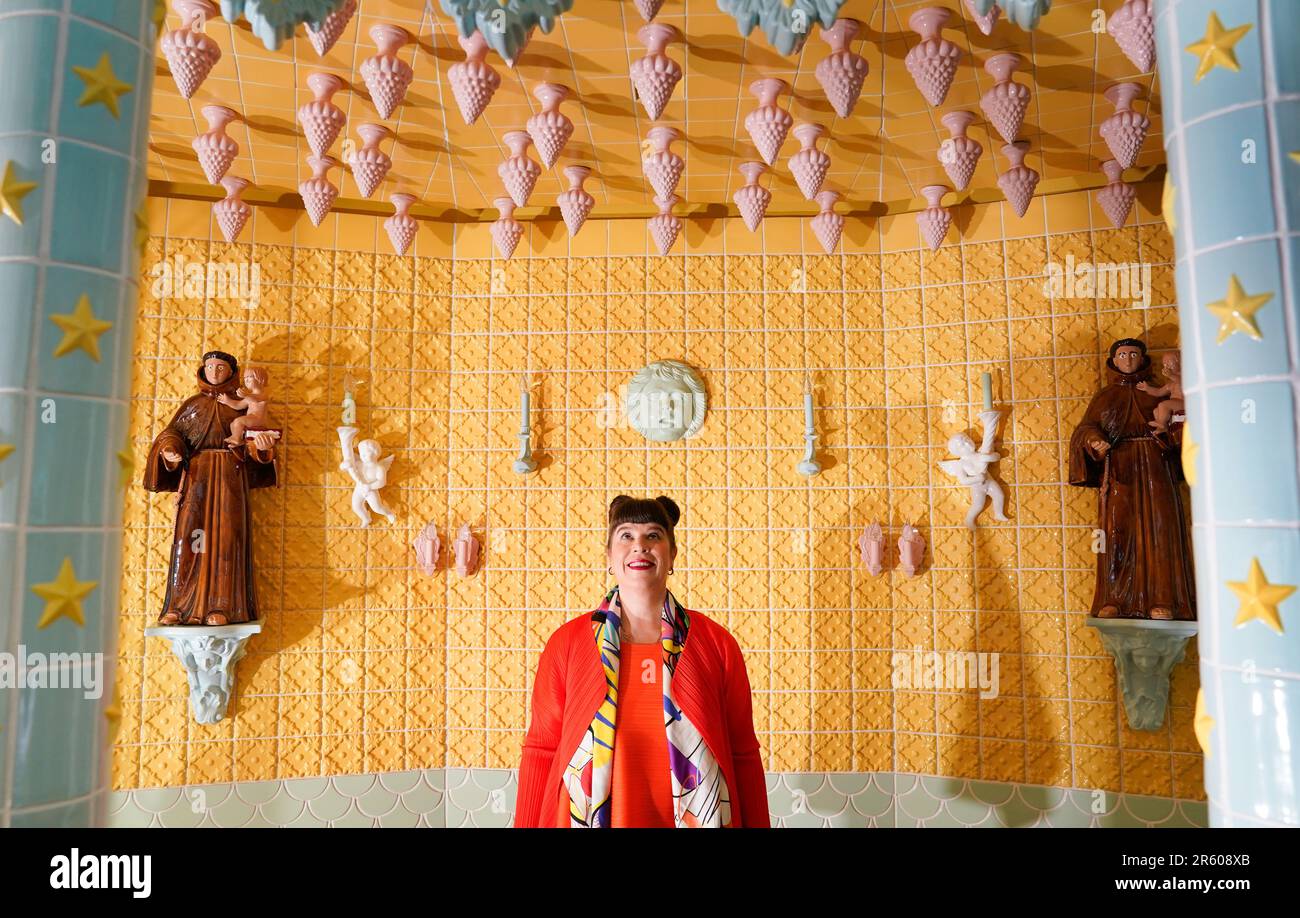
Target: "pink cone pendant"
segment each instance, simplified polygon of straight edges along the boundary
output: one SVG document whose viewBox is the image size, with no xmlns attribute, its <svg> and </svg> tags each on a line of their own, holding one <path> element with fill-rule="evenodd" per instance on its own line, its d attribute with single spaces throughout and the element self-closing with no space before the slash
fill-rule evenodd
<svg viewBox="0 0 1300 918">
<path fill-rule="evenodd" d="M 1021 63 L 1021 58 L 1012 52 L 993 55 L 985 64 L 985 69 L 998 82 L 985 93 L 981 100 L 981 109 L 1005 142 L 1012 143 L 1017 139 L 1030 101 L 1030 91 L 1028 87 L 1012 81 L 1012 75 Z"/>
<path fill-rule="evenodd" d="M 209 183 L 214 185 L 219 183 L 232 163 L 239 150 L 238 145 L 225 132 L 226 125 L 237 117 L 236 112 L 227 107 L 219 105 L 207 105 L 200 110 L 209 125 L 209 130 L 195 138 L 192 143 L 200 164 Z"/>
<path fill-rule="evenodd" d="M 1136 189 L 1122 181 L 1122 166 L 1114 159 L 1103 162 L 1102 167 L 1109 183 L 1097 192 L 1098 202 L 1115 228 L 1121 228 L 1126 221 L 1136 197 Z"/>
<path fill-rule="evenodd" d="M 515 250 L 524 232 L 522 225 L 512 217 L 516 205 L 513 200 L 507 197 L 494 198 L 494 205 L 500 212 L 499 218 L 490 225 L 490 232 L 498 251 L 503 258 L 509 259 Z"/>
<path fill-rule="evenodd" d="M 970 17 L 983 35 L 990 35 L 1001 13 L 1001 9 L 995 4 L 989 8 L 988 14 L 980 14 L 973 0 L 966 0 L 966 6 Z"/>
<path fill-rule="evenodd" d="M 594 197 L 583 189 L 582 185 L 592 172 L 587 166 L 573 165 L 564 168 L 564 173 L 570 184 L 570 188 L 559 195 L 558 203 L 570 237 L 576 236 L 591 212 L 595 203 Z"/>
<path fill-rule="evenodd" d="M 759 106 L 745 117 L 745 126 L 765 163 L 773 165 L 793 123 L 793 118 L 788 112 L 778 107 L 777 100 L 780 94 L 789 90 L 789 84 L 782 80 L 773 78 L 764 78 L 756 81 L 750 85 L 750 91 L 759 100 Z"/>
<path fill-rule="evenodd" d="M 937 106 L 942 104 L 955 77 L 961 53 L 957 45 L 941 37 L 941 31 L 952 15 L 948 9 L 937 7 L 927 7 L 915 11 L 909 18 L 909 26 L 920 35 L 921 41 L 906 54 L 905 63 L 921 93 L 931 105 Z"/>
<path fill-rule="evenodd" d="M 314 226 L 319 226 L 330 209 L 338 194 L 338 188 L 328 181 L 327 174 L 329 169 L 340 164 L 331 156 L 314 156 L 307 157 L 307 163 L 313 167 L 313 176 L 299 184 L 299 192 L 310 219 Z"/>
<path fill-rule="evenodd" d="M 325 18 L 319 30 L 313 29 L 311 24 L 305 24 L 305 30 L 309 41 L 315 50 L 319 57 L 324 57 L 332 48 L 344 31 L 355 13 L 357 6 L 357 0 L 345 0 L 338 10 Z"/>
<path fill-rule="evenodd" d="M 553 166 L 574 130 L 573 122 L 559 111 L 559 104 L 569 96 L 569 89 L 563 85 L 548 82 L 539 84 L 534 90 L 534 95 L 542 102 L 542 110 L 529 118 L 526 124 L 527 130 L 537 148 L 540 157 L 546 169 Z"/>
<path fill-rule="evenodd" d="M 349 164 L 351 168 L 354 180 L 363 198 L 369 199 L 388 173 L 392 165 L 391 158 L 379 149 L 379 143 L 392 136 L 392 132 L 382 125 L 373 123 L 363 123 L 357 126 L 357 132 L 363 140 L 363 146 L 354 153 Z"/>
<path fill-rule="evenodd" d="M 1150 127 L 1150 119 L 1131 108 L 1133 100 L 1140 94 L 1141 88 L 1136 82 L 1122 82 L 1110 86 L 1104 93 L 1105 97 L 1116 106 L 1116 112 L 1101 123 L 1099 130 L 1111 153 L 1124 169 L 1131 168 L 1135 164 Z"/>
<path fill-rule="evenodd" d="M 765 214 L 773 194 L 758 183 L 759 178 L 769 170 L 762 162 L 748 161 L 739 165 L 739 169 L 746 178 L 746 184 L 736 191 L 733 197 L 746 226 L 751 232 L 756 231 Z"/>
<path fill-rule="evenodd" d="M 1155 63 L 1154 25 L 1150 7 L 1150 0 L 1127 0 L 1107 20 L 1107 31 L 1116 41 L 1121 50 L 1140 72 L 1146 73 L 1151 71 Z"/>
<path fill-rule="evenodd" d="M 369 33 L 378 50 L 377 54 L 365 60 L 360 69 L 362 77 L 381 118 L 388 119 L 403 99 L 413 77 L 413 71 L 410 65 L 398 57 L 397 52 L 412 39 L 405 29 L 390 24 L 377 24 L 371 28 Z"/>
<path fill-rule="evenodd" d="M 645 155 L 642 160 L 643 173 L 651 185 L 657 196 L 666 198 L 674 193 L 684 167 L 684 159 L 670 150 L 670 144 L 682 136 L 680 131 L 671 127 L 657 125 L 649 131 L 647 139 L 652 148 L 651 152 Z"/>
<path fill-rule="evenodd" d="M 816 149 L 815 144 L 825 133 L 824 127 L 813 123 L 801 123 L 793 128 L 794 135 L 801 142 L 801 149 L 790 158 L 789 166 L 799 188 L 806 199 L 813 200 L 820 190 L 831 162 L 829 155 Z"/>
<path fill-rule="evenodd" d="M 667 43 L 681 41 L 681 33 L 674 27 L 658 23 L 650 23 L 638 29 L 637 36 L 647 48 L 647 55 L 631 62 L 631 76 L 642 104 L 649 118 L 654 121 L 659 118 L 682 76 L 682 67 L 664 53 Z"/>
<path fill-rule="evenodd" d="M 226 176 L 219 181 L 227 193 L 225 198 L 213 204 L 213 211 L 226 243 L 234 243 L 252 213 L 252 208 L 242 200 L 242 194 L 251 184 L 247 179 L 234 176 Z"/>
<path fill-rule="evenodd" d="M 931 185 L 922 188 L 922 194 L 927 202 L 927 208 L 917 214 L 917 222 L 925 239 L 931 250 L 938 250 L 952 222 L 952 215 L 948 208 L 940 206 L 940 201 L 949 189 L 943 185 Z"/>
<path fill-rule="evenodd" d="M 660 212 L 649 220 L 649 228 L 661 255 L 666 255 L 674 244 L 682 228 L 682 220 L 671 213 L 673 207 L 682 200 L 676 194 L 664 197 L 656 196 L 654 200 Z"/>
<path fill-rule="evenodd" d="M 861 23 L 854 19 L 837 19 L 831 29 L 821 29 L 821 37 L 831 46 L 831 54 L 816 65 L 815 74 L 833 108 L 841 118 L 849 117 L 860 96 L 869 67 L 865 58 L 849 50 L 849 46 L 861 29 Z"/>
<path fill-rule="evenodd" d="M 408 212 L 417 200 L 414 195 L 399 192 L 390 195 L 390 201 L 396 208 L 395 214 L 386 219 L 384 225 L 392 245 L 398 255 L 406 255 L 417 233 L 418 223 Z"/>
<path fill-rule="evenodd" d="M 316 98 L 297 109 L 297 118 L 304 131 L 309 147 L 316 156 L 323 156 L 333 144 L 345 122 L 344 112 L 330 101 L 331 97 L 343 87 L 343 81 L 332 73 L 314 72 L 308 76 L 307 83 Z"/>
<path fill-rule="evenodd" d="M 221 57 L 221 50 L 217 43 L 203 32 L 206 24 L 217 16 L 217 6 L 209 0 L 173 0 L 172 7 L 180 16 L 184 25 L 180 28 L 163 34 L 160 45 L 178 89 L 184 98 L 190 99 Z"/>
<path fill-rule="evenodd" d="M 825 190 L 818 193 L 816 199 L 821 209 L 819 213 L 811 219 L 811 225 L 826 254 L 832 254 L 839 243 L 845 221 L 842 215 L 834 213 L 833 206 L 841 198 L 838 192 Z"/>
<path fill-rule="evenodd" d="M 1025 140 L 1003 146 L 1002 152 L 1010 161 L 1010 167 L 998 178 L 998 184 L 1018 217 L 1023 217 L 1027 211 L 1029 203 L 1040 177 L 1038 172 L 1024 165 L 1024 159 L 1030 145 Z"/>
<path fill-rule="evenodd" d="M 949 177 L 957 190 L 966 190 L 982 153 L 982 146 L 975 140 L 967 136 L 966 130 L 976 117 L 971 113 L 963 110 L 947 112 L 941 119 L 942 124 L 950 131 L 951 137 L 942 143 L 939 152 L 939 159 Z"/>
<path fill-rule="evenodd" d="M 498 173 L 516 206 L 525 206 L 541 173 L 541 167 L 527 156 L 527 148 L 531 141 L 530 135 L 523 131 L 510 131 L 503 136 L 504 141 L 511 150 L 511 155 L 498 166 Z"/>
<path fill-rule="evenodd" d="M 476 31 L 469 37 L 459 37 L 459 42 L 466 53 L 466 60 L 452 65 L 448 70 L 448 75 L 459 110 L 466 125 L 472 125 L 484 111 L 501 83 L 501 77 L 485 62 L 488 46 L 482 34 Z"/>
</svg>

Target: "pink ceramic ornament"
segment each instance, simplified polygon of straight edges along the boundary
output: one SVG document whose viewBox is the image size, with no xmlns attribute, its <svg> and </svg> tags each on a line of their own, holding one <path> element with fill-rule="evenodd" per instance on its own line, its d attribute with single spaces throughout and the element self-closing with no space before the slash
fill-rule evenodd
<svg viewBox="0 0 1300 918">
<path fill-rule="evenodd" d="M 840 198 L 839 193 L 829 190 L 823 190 L 816 195 L 816 200 L 822 210 L 811 219 L 811 225 L 826 254 L 831 254 L 839 243 L 845 221 L 842 215 L 834 213 L 833 206 Z"/>
<path fill-rule="evenodd" d="M 395 214 L 386 219 L 384 225 L 394 249 L 398 255 L 406 255 L 417 233 L 418 222 L 408 213 L 417 200 L 414 195 L 399 192 L 391 194 L 389 199 L 396 209 Z"/>
<path fill-rule="evenodd" d="M 1018 137 L 1030 100 L 1029 87 L 1012 81 L 1012 76 L 1021 63 L 1019 55 L 1008 52 L 994 55 L 985 64 L 985 69 L 997 82 L 981 97 L 981 109 L 1005 142 L 1012 143 Z"/>
<path fill-rule="evenodd" d="M 345 122 L 344 112 L 330 101 L 333 95 L 345 86 L 340 78 L 332 74 L 316 71 L 308 76 L 307 83 L 315 98 L 298 109 L 297 118 L 304 131 L 309 147 L 316 156 L 323 156 L 333 144 Z"/>
<path fill-rule="evenodd" d="M 1029 147 L 1028 141 L 1019 141 L 1002 146 L 1002 152 L 1010 161 L 1010 167 L 998 177 L 998 184 L 1017 215 L 1023 217 L 1027 211 L 1031 197 L 1040 177 L 1038 172 L 1024 165 L 1024 159 Z"/>
<path fill-rule="evenodd" d="M 966 0 L 966 5 L 970 18 L 984 35 L 990 35 L 1001 13 L 1000 7 L 995 4 L 991 6 L 986 14 L 980 14 L 973 0 Z"/>
<path fill-rule="evenodd" d="M 466 60 L 452 65 L 448 70 L 448 75 L 459 110 L 466 125 L 472 125 L 484 111 L 501 83 L 501 77 L 486 62 L 487 44 L 481 32 L 476 31 L 468 37 L 458 36 L 459 43 L 466 53 Z"/>
<path fill-rule="evenodd" d="M 328 181 L 327 174 L 329 169 L 340 164 L 337 160 L 330 156 L 318 156 L 314 155 L 307 158 L 307 162 L 313 169 L 313 176 L 299 184 L 298 189 L 312 224 L 318 227 L 331 207 L 338 194 L 338 188 Z"/>
<path fill-rule="evenodd" d="M 651 22 L 663 6 L 664 0 L 635 0 L 635 6 L 645 22 Z"/>
<path fill-rule="evenodd" d="M 952 222 L 950 209 L 940 206 L 941 198 L 950 190 L 944 185 L 930 185 L 922 188 L 922 194 L 927 202 L 927 208 L 917 214 L 917 222 L 925 239 L 931 250 L 938 250 Z"/>
<path fill-rule="evenodd" d="M 982 152 L 982 145 L 966 135 L 966 130 L 975 119 L 973 113 L 963 110 L 949 112 L 942 116 L 941 123 L 950 131 L 951 137 L 942 143 L 939 152 L 939 159 L 949 177 L 957 190 L 965 190 L 968 186 Z"/>
<path fill-rule="evenodd" d="M 229 168 L 239 149 L 237 143 L 224 133 L 226 126 L 237 117 L 236 112 L 228 107 L 217 105 L 206 105 L 200 111 L 209 124 L 209 130 L 193 139 L 192 146 L 209 184 L 218 184 Z"/>
<path fill-rule="evenodd" d="M 746 226 L 751 232 L 756 231 L 765 214 L 773 194 L 758 183 L 759 179 L 768 169 L 762 162 L 748 161 L 739 165 L 739 169 L 746 178 L 746 184 L 736 191 L 733 197 Z"/>
<path fill-rule="evenodd" d="M 1105 98 L 1115 105 L 1117 111 L 1101 123 L 1099 130 L 1113 156 L 1124 169 L 1131 168 L 1135 163 L 1150 127 L 1149 118 L 1131 109 L 1132 102 L 1142 91 L 1138 83 L 1122 82 L 1111 86 L 1104 92 Z"/>
<path fill-rule="evenodd" d="M 431 576 L 436 573 L 440 559 L 441 549 L 441 542 L 435 523 L 429 522 L 416 538 L 413 544 L 415 551 L 417 565 L 424 574 Z"/>
<path fill-rule="evenodd" d="M 682 228 L 682 220 L 671 213 L 672 208 L 682 200 L 677 194 L 665 196 L 655 196 L 654 201 L 659 208 L 659 214 L 649 219 L 649 228 L 661 255 L 666 255 L 673 245 Z"/>
<path fill-rule="evenodd" d="M 881 524 L 877 521 L 870 524 L 859 538 L 858 543 L 861 558 L 869 573 L 873 576 L 878 576 L 883 569 L 884 547 L 884 538 Z"/>
<path fill-rule="evenodd" d="M 1104 162 L 1101 167 L 1109 183 L 1098 191 L 1097 200 L 1115 228 L 1120 228 L 1126 221 L 1136 196 L 1136 189 L 1122 181 L 1121 177 L 1123 169 L 1117 161 L 1112 159 Z"/>
<path fill-rule="evenodd" d="M 397 52 L 411 40 L 410 33 L 400 27 L 388 24 L 375 24 L 368 33 L 378 48 L 377 54 L 363 61 L 360 68 L 362 77 L 381 118 L 387 119 L 402 101 L 413 78 L 413 71 L 410 65 L 398 57 Z"/>
<path fill-rule="evenodd" d="M 941 31 L 953 14 L 947 8 L 927 7 L 914 11 L 908 21 L 910 27 L 920 35 L 921 41 L 906 53 L 905 63 L 921 93 L 931 105 L 937 106 L 942 104 L 956 74 L 961 52 L 957 45 L 941 37 Z"/>
<path fill-rule="evenodd" d="M 357 0 L 344 0 L 343 4 L 336 11 L 325 18 L 319 30 L 314 29 L 310 24 L 305 24 L 305 30 L 309 41 L 319 56 L 324 57 L 332 48 L 342 34 L 355 13 L 357 6 Z"/>
<path fill-rule="evenodd" d="M 217 16 L 218 7 L 209 0 L 173 0 L 172 7 L 180 16 L 183 24 L 181 28 L 167 32 L 161 38 L 160 45 L 178 89 L 184 98 L 189 99 L 207 77 L 221 56 L 220 46 L 203 32 L 207 23 Z"/>
<path fill-rule="evenodd" d="M 682 67 L 666 55 L 664 50 L 668 43 L 681 41 L 681 33 L 674 27 L 658 23 L 650 23 L 641 27 L 637 33 L 638 39 L 647 47 L 647 55 L 631 62 L 631 76 L 642 104 L 649 118 L 654 120 L 659 118 L 682 76 Z"/>
<path fill-rule="evenodd" d="M 564 168 L 564 174 L 570 183 L 569 189 L 561 193 L 558 198 L 558 203 L 570 237 L 576 236 L 591 212 L 595 203 L 594 197 L 583 189 L 582 184 L 592 174 L 589 167 L 578 165 L 572 165 Z"/>
<path fill-rule="evenodd" d="M 923 560 L 925 547 L 925 541 L 911 524 L 904 524 L 898 543 L 899 555 L 899 569 L 908 576 L 915 576 Z"/>
<path fill-rule="evenodd" d="M 479 542 L 472 534 L 468 524 L 462 524 L 454 541 L 453 546 L 455 562 L 455 568 L 459 576 L 466 577 L 474 573 L 477 567 L 479 556 Z"/>
<path fill-rule="evenodd" d="M 1107 19 L 1107 32 L 1113 37 L 1124 54 L 1142 73 L 1151 72 L 1155 62 L 1154 24 L 1151 13 L 1149 0 L 1127 0 Z"/>
<path fill-rule="evenodd" d="M 353 177 L 363 198 L 369 199 L 391 169 L 392 162 L 390 157 L 379 149 L 379 143 L 392 136 L 392 132 L 382 125 L 371 123 L 363 123 L 357 126 L 357 133 L 362 138 L 363 146 L 353 154 L 350 163 Z"/>
<path fill-rule="evenodd" d="M 750 84 L 750 92 L 758 98 L 759 106 L 745 117 L 746 129 L 765 163 L 773 165 L 793 123 L 793 118 L 788 112 L 778 107 L 777 101 L 780 94 L 789 90 L 789 84 L 782 80 L 774 78 L 764 78 Z"/>
<path fill-rule="evenodd" d="M 527 130 L 537 148 L 540 157 L 546 168 L 552 167 L 574 130 L 573 121 L 558 111 L 558 106 L 569 94 L 569 89 L 561 84 L 545 82 L 534 88 L 534 95 L 542 102 L 542 110 L 529 118 L 526 124 Z"/>
<path fill-rule="evenodd" d="M 226 176 L 219 180 L 227 193 L 225 198 L 213 204 L 213 212 L 226 242 L 232 243 L 236 240 L 252 213 L 251 207 L 242 200 L 242 194 L 251 184 L 247 179 L 234 176 Z"/>
<path fill-rule="evenodd" d="M 793 128 L 794 135 L 801 142 L 801 149 L 790 158 L 789 167 L 801 192 L 807 200 L 813 200 L 821 188 L 831 161 L 829 155 L 815 148 L 815 142 L 824 135 L 825 131 L 820 125 L 813 123 L 801 123 Z"/>
<path fill-rule="evenodd" d="M 647 139 L 652 148 L 651 152 L 645 155 L 642 160 L 643 173 L 659 197 L 666 197 L 674 193 L 684 167 L 684 159 L 670 150 L 670 143 L 683 137 L 681 132 L 671 127 L 657 125 L 648 132 Z"/>
<path fill-rule="evenodd" d="M 498 166 L 498 173 L 511 197 L 517 206 L 525 206 L 541 172 L 541 167 L 527 156 L 528 145 L 532 142 L 529 133 L 522 131 L 511 131 L 504 134 L 503 139 L 511 151 L 511 155 Z"/>
<path fill-rule="evenodd" d="M 858 101 L 869 67 L 867 61 L 861 56 L 849 50 L 849 46 L 861 29 L 861 24 L 857 19 L 836 19 L 832 29 L 821 29 L 821 37 L 831 46 L 831 53 L 816 65 L 815 74 L 833 108 L 841 118 L 847 118 Z"/>
<path fill-rule="evenodd" d="M 507 197 L 499 197 L 494 200 L 494 206 L 498 209 L 500 214 L 499 218 L 490 225 L 490 232 L 498 250 L 502 257 L 507 259 L 511 257 L 523 235 L 523 226 L 513 218 L 513 212 L 516 206 L 514 201 Z"/>
</svg>

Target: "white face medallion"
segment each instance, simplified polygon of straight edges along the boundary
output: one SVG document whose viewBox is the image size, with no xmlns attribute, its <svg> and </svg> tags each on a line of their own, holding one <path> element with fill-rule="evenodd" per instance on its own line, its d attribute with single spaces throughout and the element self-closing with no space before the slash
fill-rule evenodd
<svg viewBox="0 0 1300 918">
<path fill-rule="evenodd" d="M 703 380 L 693 368 L 682 362 L 674 360 L 660 360 L 647 365 L 635 375 L 628 385 L 626 407 L 629 423 L 649 440 L 667 442 L 694 436 L 702 427 L 706 412 L 706 395 Z"/>
</svg>

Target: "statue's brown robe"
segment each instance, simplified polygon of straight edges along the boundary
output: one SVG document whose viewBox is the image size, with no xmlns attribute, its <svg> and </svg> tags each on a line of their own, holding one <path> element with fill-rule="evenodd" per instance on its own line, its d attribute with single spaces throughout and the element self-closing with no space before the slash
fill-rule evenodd
<svg viewBox="0 0 1300 918">
<path fill-rule="evenodd" d="M 1149 618 L 1152 607 L 1172 609 L 1174 619 L 1193 620 L 1196 616 L 1189 517 L 1183 494 L 1180 454 L 1172 437 L 1154 438 L 1150 425 L 1158 399 L 1136 389 L 1136 384 L 1149 378 L 1147 368 L 1132 374 L 1113 373 L 1114 381 L 1095 395 L 1069 444 L 1069 484 L 1099 488 L 1099 527 L 1105 535 L 1097 557 L 1096 580 L 1091 615 L 1108 605 L 1117 607 L 1121 617 Z M 1098 438 L 1112 445 L 1102 458 L 1088 443 Z"/>
<path fill-rule="evenodd" d="M 249 489 L 278 485 L 273 450 L 258 451 L 249 444 L 232 449 L 222 443 L 230 434 L 230 423 L 242 412 L 221 405 L 215 396 L 225 393 L 234 399 L 239 380 L 232 378 L 219 386 L 208 383 L 199 369 L 199 394 L 187 399 L 164 430 L 154 439 L 145 468 L 143 486 L 150 491 L 180 491 L 162 619 L 169 610 L 180 614 L 181 624 L 200 625 L 209 612 L 221 612 L 231 624 L 258 620 L 253 561 Z M 161 452 L 172 449 L 183 458 L 175 470 L 169 470 Z"/>
</svg>

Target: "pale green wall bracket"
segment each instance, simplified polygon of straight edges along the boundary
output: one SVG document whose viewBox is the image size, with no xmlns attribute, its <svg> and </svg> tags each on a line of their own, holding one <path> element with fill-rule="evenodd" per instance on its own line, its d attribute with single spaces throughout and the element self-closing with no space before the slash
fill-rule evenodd
<svg viewBox="0 0 1300 918">
<path fill-rule="evenodd" d="M 1104 646 L 1113 656 L 1129 725 L 1133 730 L 1158 731 L 1164 722 L 1169 696 L 1171 671 L 1183 658 L 1188 640 L 1198 632 L 1198 624 L 1193 621 L 1167 621 L 1136 619 L 1106 619 L 1089 617 L 1087 625 L 1098 630 Z"/>
</svg>

